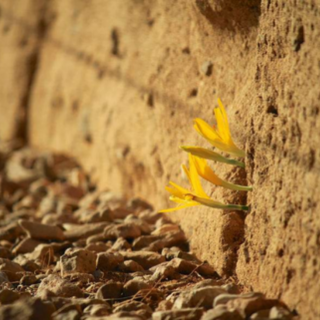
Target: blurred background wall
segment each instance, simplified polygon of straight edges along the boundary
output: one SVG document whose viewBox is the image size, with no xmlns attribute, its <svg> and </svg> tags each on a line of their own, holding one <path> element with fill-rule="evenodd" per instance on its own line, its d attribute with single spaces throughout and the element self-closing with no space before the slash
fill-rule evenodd
<svg viewBox="0 0 320 320">
<path fill-rule="evenodd" d="M 34 147 L 68 153 L 77 158 L 101 188 L 108 188 L 126 195 L 143 197 L 154 204 L 156 209 L 170 206 L 164 188 L 169 179 L 184 184 L 179 165 L 186 162 L 186 156 L 178 147 L 182 144 L 205 145 L 192 128 L 192 118 L 200 117 L 213 122 L 212 110 L 218 96 L 222 99 L 229 115 L 233 136 L 239 145 L 246 150 L 246 172 L 221 165 L 215 167 L 221 177 L 254 186 L 254 191 L 247 196 L 205 186 L 212 197 L 226 202 L 251 203 L 252 209 L 248 215 L 203 208 L 191 209 L 171 214 L 172 219 L 179 221 L 191 240 L 191 249 L 203 259 L 209 260 L 221 275 L 236 275 L 242 284 L 267 293 L 271 297 L 280 297 L 292 307 L 314 319 L 320 316 L 320 307 L 316 299 L 320 294 L 320 210 L 319 199 L 320 165 L 319 161 L 320 129 L 320 1 L 218 0 L 167 1 L 121 0 L 59 0 L 0 0 L 0 139 L 7 140 L 17 138 Z"/>
</svg>

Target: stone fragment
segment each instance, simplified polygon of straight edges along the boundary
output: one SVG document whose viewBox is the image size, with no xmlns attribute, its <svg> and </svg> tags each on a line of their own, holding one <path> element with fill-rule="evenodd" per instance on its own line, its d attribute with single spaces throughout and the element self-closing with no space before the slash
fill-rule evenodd
<svg viewBox="0 0 320 320">
<path fill-rule="evenodd" d="M 115 299 L 120 298 L 122 292 L 123 286 L 124 285 L 120 282 L 117 282 L 111 281 L 106 284 L 100 287 L 96 294 L 96 298 L 99 299 Z"/>
<path fill-rule="evenodd" d="M 229 310 L 226 306 L 222 305 L 217 306 L 219 307 L 212 309 L 214 310 L 210 310 L 204 314 L 201 318 L 201 320 L 242 320 L 244 319 L 237 310 Z"/>
<path fill-rule="evenodd" d="M 164 235 L 168 233 L 169 232 L 173 232 L 180 231 L 180 227 L 178 225 L 172 224 L 165 224 L 155 230 L 150 234 L 155 235 Z"/>
<path fill-rule="evenodd" d="M 133 241 L 132 246 L 133 250 L 139 250 L 143 248 L 147 247 L 154 242 L 161 239 L 161 237 L 152 235 L 149 235 L 145 236 L 141 236 Z"/>
<path fill-rule="evenodd" d="M 153 288 L 153 283 L 148 282 L 138 277 L 128 281 L 124 286 L 123 289 L 123 293 L 125 297 L 133 296 L 134 295 L 141 290 L 149 290 Z"/>
<path fill-rule="evenodd" d="M 160 301 L 156 310 L 157 311 L 166 311 L 171 310 L 173 306 L 173 302 L 169 300 L 163 300 L 161 301 Z"/>
<path fill-rule="evenodd" d="M 144 271 L 143 267 L 139 264 L 136 262 L 132 260 L 127 260 L 120 263 L 120 264 L 118 268 L 120 271 L 128 273 L 143 271 Z"/>
<path fill-rule="evenodd" d="M 83 297 L 83 293 L 79 287 L 69 281 L 65 279 L 63 279 L 56 275 L 49 275 L 49 276 L 42 280 L 37 292 L 37 295 L 41 295 L 45 290 L 48 290 L 58 297 L 76 297 L 80 298 Z"/>
<path fill-rule="evenodd" d="M 103 320 L 140 320 L 145 320 L 146 318 L 140 315 L 135 312 L 120 311 L 120 312 L 113 313 L 112 315 L 104 317 L 103 316 Z M 86 318 L 86 320 L 102 320 L 102 319 L 101 319 L 94 317 L 88 317 L 90 318 Z"/>
<path fill-rule="evenodd" d="M 277 300 L 269 299 L 265 299 L 262 294 L 253 293 L 250 298 L 250 294 L 240 295 L 240 297 L 236 299 L 230 300 L 226 304 L 228 308 L 230 308 L 237 309 L 243 317 L 248 317 L 257 312 L 260 310 L 266 309 L 270 309 L 275 306 L 281 306 L 281 303 Z"/>
<path fill-rule="evenodd" d="M 272 307 L 269 314 L 269 319 L 280 320 L 289 320 L 293 319 L 293 314 L 287 308 L 279 306 L 274 306 L 276 307 Z"/>
<path fill-rule="evenodd" d="M 108 208 L 107 209 L 96 211 L 88 213 L 88 211 L 87 210 L 83 212 L 83 214 L 79 216 L 79 221 L 83 223 L 88 223 L 107 222 L 112 222 L 115 218 L 113 211 Z"/>
<path fill-rule="evenodd" d="M 28 237 L 19 242 L 19 243 L 13 250 L 12 252 L 16 255 L 19 254 L 29 253 L 33 251 L 41 242 L 37 240 Z"/>
<path fill-rule="evenodd" d="M 201 307 L 207 309 L 208 309 L 212 308 L 213 302 L 216 297 L 221 294 L 226 292 L 222 288 L 213 286 L 212 287 L 208 287 L 187 291 L 183 291 L 179 296 L 175 302 L 173 306 L 173 309 L 181 309 L 189 307 Z"/>
<path fill-rule="evenodd" d="M 205 61 L 201 66 L 201 71 L 204 75 L 209 76 L 212 74 L 212 70 L 213 64 L 211 61 Z"/>
<path fill-rule="evenodd" d="M 0 240 L 14 241 L 16 239 L 25 232 L 23 230 L 21 227 L 18 223 L 19 222 L 14 222 L 4 227 L 0 228 Z"/>
<path fill-rule="evenodd" d="M 106 250 L 110 249 L 110 246 L 103 242 L 94 242 L 96 243 L 91 243 L 87 245 L 86 245 L 85 249 L 96 253 L 108 251 Z"/>
<path fill-rule="evenodd" d="M 7 259 L 0 258 L 0 271 L 1 271 L 5 272 L 10 281 L 15 281 L 20 280 L 20 279 L 22 276 L 22 274 L 18 274 L 19 272 L 23 272 L 24 270 L 20 265 L 14 262 Z"/>
<path fill-rule="evenodd" d="M 2 271 L 0 271 L 0 285 L 4 283 L 9 282 L 9 279 L 6 273 Z"/>
<path fill-rule="evenodd" d="M 200 263 L 200 261 L 192 254 L 185 252 L 181 250 L 177 250 L 173 251 L 172 250 L 169 250 L 162 252 L 163 256 L 164 254 L 167 260 L 171 260 L 175 258 L 179 258 L 183 260 L 191 261 L 196 263 Z"/>
<path fill-rule="evenodd" d="M 37 277 L 33 274 L 26 274 L 28 275 L 24 275 L 20 280 L 20 284 L 24 285 L 29 286 L 37 282 L 38 281 Z"/>
<path fill-rule="evenodd" d="M 111 225 L 105 228 L 104 233 L 104 235 L 105 239 L 110 240 L 116 239 L 121 237 L 127 239 L 134 239 L 140 236 L 141 235 L 141 231 L 139 227 L 136 224 L 132 223 L 126 223 L 122 224 L 116 225 Z"/>
<path fill-rule="evenodd" d="M 98 223 L 89 223 L 81 225 L 73 224 L 63 224 L 63 226 L 66 231 L 64 231 L 65 236 L 67 240 L 72 240 L 85 239 L 91 236 L 96 235 L 102 232 L 109 223 L 107 222 L 100 222 Z"/>
<path fill-rule="evenodd" d="M 54 312 L 53 317 L 53 319 L 56 320 L 80 320 L 81 318 L 81 314 L 76 310 L 71 310 L 66 312 L 55 314 Z"/>
<path fill-rule="evenodd" d="M 0 246 L 0 258 L 10 259 L 11 257 L 11 251 L 7 248 Z"/>
<path fill-rule="evenodd" d="M 86 240 L 86 244 L 88 245 L 92 243 L 100 242 L 105 240 L 104 235 L 104 233 L 99 233 L 88 237 Z"/>
<path fill-rule="evenodd" d="M 14 302 L 20 298 L 20 294 L 17 292 L 8 289 L 4 289 L 0 291 L 0 301 L 1 305 L 10 304 Z"/>
<path fill-rule="evenodd" d="M 176 271 L 176 269 L 169 265 L 159 265 L 161 266 L 157 266 L 154 273 L 151 278 L 151 280 L 156 281 L 161 281 L 167 279 L 178 279 L 182 276 Z"/>
<path fill-rule="evenodd" d="M 120 312 L 131 312 L 133 311 L 148 318 L 150 317 L 152 313 L 152 309 L 146 304 L 141 302 L 135 301 L 127 302 L 127 301 L 123 303 L 122 303 L 114 308 L 114 310 L 113 310 L 115 313 Z"/>
<path fill-rule="evenodd" d="M 61 271 L 62 275 L 73 273 L 93 273 L 96 268 L 96 255 L 94 252 L 84 249 L 75 249 L 69 248 L 71 249 L 66 250 L 65 254 L 61 256 L 60 260 L 61 266 Z"/>
<path fill-rule="evenodd" d="M 106 316 L 110 314 L 111 308 L 108 304 L 96 304 L 94 305 L 90 305 L 83 310 L 83 313 L 86 314 L 97 317 L 101 317 Z"/>
<path fill-rule="evenodd" d="M 119 265 L 121 263 L 125 260 L 124 259 L 122 255 L 118 253 L 110 253 L 100 252 L 102 253 L 98 253 L 96 261 L 97 270 L 98 269 L 110 271 L 115 270 Z"/>
<path fill-rule="evenodd" d="M 266 310 L 261 310 L 255 313 L 250 316 L 250 320 L 267 320 L 271 319 L 269 317 L 270 309 L 264 309 Z M 278 319 L 277 317 L 276 319 Z"/>
<path fill-rule="evenodd" d="M 52 240 L 63 241 L 65 237 L 63 232 L 59 227 L 55 226 L 47 225 L 36 222 L 24 220 L 19 220 L 19 223 L 23 230 L 27 233 L 30 238 L 40 240 Z"/>
<path fill-rule="evenodd" d="M 152 315 L 152 320 L 171 320 L 182 319 L 195 320 L 199 320 L 201 317 L 203 313 L 203 309 L 199 308 L 187 308 L 183 309 L 177 310 L 159 311 L 155 312 Z"/>
<path fill-rule="evenodd" d="M 239 294 L 234 294 L 224 293 L 222 294 L 217 296 L 214 301 L 213 306 L 214 307 L 218 306 L 219 305 L 226 305 L 228 302 L 229 301 L 237 299 L 241 297 L 241 295 Z"/>
<path fill-rule="evenodd" d="M 125 260 L 133 260 L 140 264 L 144 269 L 148 269 L 165 261 L 165 258 L 161 255 L 157 253 L 153 252 L 143 251 L 135 251 L 133 252 L 121 252 Z"/>
<path fill-rule="evenodd" d="M 1 307 L 0 310 L 0 320 L 35 320 L 39 319 L 44 320 L 52 320 L 52 314 L 54 310 L 51 304 L 43 302 L 37 298 L 30 298 L 28 299 L 24 299 L 13 304 Z"/>
<path fill-rule="evenodd" d="M 136 212 L 140 212 L 143 210 L 151 210 L 153 209 L 152 205 L 147 202 L 144 200 L 140 198 L 133 198 L 135 199 L 131 199 L 128 203 L 128 208 L 135 211 Z"/>
<path fill-rule="evenodd" d="M 157 221 L 158 220 L 162 218 L 163 216 L 162 214 L 155 211 L 149 210 L 143 210 L 139 215 L 139 219 L 140 219 L 150 224 L 155 224 Z"/>
<path fill-rule="evenodd" d="M 115 241 L 115 242 L 112 247 L 112 250 L 118 251 L 123 250 L 131 249 L 131 244 L 129 244 L 129 242 L 125 239 L 121 237 L 119 238 Z"/>
</svg>

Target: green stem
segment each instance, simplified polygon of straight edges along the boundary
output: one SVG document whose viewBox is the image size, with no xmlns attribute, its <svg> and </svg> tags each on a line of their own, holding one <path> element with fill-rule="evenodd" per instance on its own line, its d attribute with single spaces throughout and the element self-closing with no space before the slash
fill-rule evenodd
<svg viewBox="0 0 320 320">
<path fill-rule="evenodd" d="M 209 160 L 211 160 L 228 164 L 245 168 L 245 164 L 242 162 L 234 159 L 230 159 L 223 156 L 209 149 L 199 147 L 189 146 L 181 146 L 181 149 L 195 156 Z"/>
</svg>

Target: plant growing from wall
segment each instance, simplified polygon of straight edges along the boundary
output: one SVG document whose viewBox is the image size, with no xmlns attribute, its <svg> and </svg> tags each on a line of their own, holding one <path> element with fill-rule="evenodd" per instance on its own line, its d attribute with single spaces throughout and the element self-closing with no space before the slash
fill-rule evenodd
<svg viewBox="0 0 320 320">
<path fill-rule="evenodd" d="M 178 204 L 176 207 L 160 211 L 167 212 L 174 211 L 193 206 L 203 205 L 219 209 L 228 210 L 247 210 L 250 208 L 246 205 L 224 204 L 212 199 L 207 195 L 203 189 L 200 181 L 200 177 L 209 182 L 217 186 L 221 186 L 228 189 L 239 191 L 251 191 L 253 187 L 239 185 L 228 182 L 218 177 L 208 164 L 207 160 L 215 161 L 237 166 L 244 168 L 245 166 L 243 162 L 225 157 L 210 149 L 193 146 L 180 146 L 183 150 L 189 153 L 189 169 L 184 164 L 182 167 L 190 183 L 190 190 L 182 187 L 170 181 L 166 189 L 170 194 L 170 200 Z M 218 107 L 213 110 L 216 118 L 217 126 L 211 126 L 203 120 L 198 118 L 194 120 L 194 129 L 213 146 L 222 151 L 238 158 L 244 158 L 245 152 L 236 146 L 231 136 L 227 115 L 224 107 L 220 99 L 218 99 Z"/>
</svg>

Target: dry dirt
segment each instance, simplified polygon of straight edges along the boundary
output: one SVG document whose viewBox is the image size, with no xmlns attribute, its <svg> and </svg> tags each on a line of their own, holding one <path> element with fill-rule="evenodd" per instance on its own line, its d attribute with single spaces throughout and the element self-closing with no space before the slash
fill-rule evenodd
<svg viewBox="0 0 320 320">
<path fill-rule="evenodd" d="M 213 197 L 228 202 L 249 203 L 253 207 L 249 214 L 228 213 L 203 208 L 187 210 L 170 215 L 171 219 L 177 221 L 188 237 L 192 251 L 202 260 L 208 260 L 220 275 L 236 275 L 243 286 L 266 293 L 269 298 L 280 298 L 308 319 L 320 318 L 320 308 L 317 298 L 320 294 L 320 244 L 319 193 L 320 95 L 320 5 L 319 1 L 255 1 L 225 0 L 159 1 L 111 0 L 107 2 L 97 1 L 10 1 L 0 0 L 0 37 L 2 45 L 0 50 L 1 90 L 0 100 L 1 120 L 0 133 L 2 140 L 18 136 L 37 148 L 68 152 L 77 158 L 101 189 L 107 186 L 128 197 L 140 196 L 149 200 L 159 209 L 170 205 L 163 187 L 170 179 L 183 183 L 179 166 L 187 157 L 177 147 L 181 144 L 204 144 L 192 129 L 192 118 L 199 117 L 211 121 L 213 107 L 218 95 L 226 105 L 235 141 L 246 150 L 246 173 L 219 166 L 219 175 L 235 182 L 248 182 L 255 190 L 247 196 L 219 190 L 208 190 Z M 21 115 L 28 114 L 22 126 L 15 126 Z"/>
</svg>

